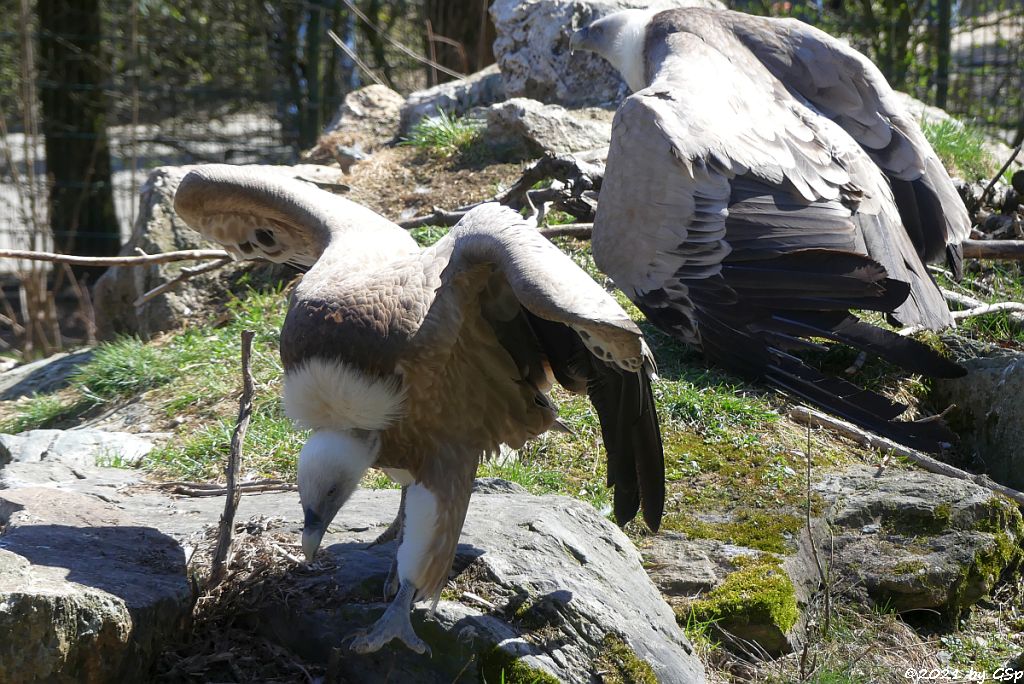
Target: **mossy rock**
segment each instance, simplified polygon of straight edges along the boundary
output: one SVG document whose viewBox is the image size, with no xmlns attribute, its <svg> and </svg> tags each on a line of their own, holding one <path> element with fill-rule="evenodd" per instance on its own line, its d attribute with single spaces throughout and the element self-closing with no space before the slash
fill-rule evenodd
<svg viewBox="0 0 1024 684">
<path fill-rule="evenodd" d="M 756 559 L 738 559 L 739 568 L 727 576 L 723 583 L 708 593 L 706 597 L 688 604 L 686 617 L 700 623 L 711 623 L 717 631 L 729 636 L 756 643 L 769 654 L 778 654 L 790 651 L 788 635 L 799 619 L 796 591 L 792 581 L 776 558 L 766 555 Z"/>
<path fill-rule="evenodd" d="M 653 668 L 635 653 L 621 637 L 613 634 L 607 634 L 602 641 L 602 653 L 595 663 L 602 684 L 659 684 Z"/>
<path fill-rule="evenodd" d="M 547 671 L 532 667 L 519 658 L 496 645 L 480 657 L 479 674 L 482 682 L 486 684 L 559 684 L 559 679 Z"/>
</svg>

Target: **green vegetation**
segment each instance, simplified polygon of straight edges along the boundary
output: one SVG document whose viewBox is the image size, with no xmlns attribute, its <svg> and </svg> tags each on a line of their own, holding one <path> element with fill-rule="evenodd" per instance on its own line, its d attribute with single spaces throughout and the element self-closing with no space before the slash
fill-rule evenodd
<svg viewBox="0 0 1024 684">
<path fill-rule="evenodd" d="M 400 144 L 414 147 L 434 155 L 447 158 L 467 152 L 480 138 L 481 126 L 476 122 L 463 118 L 450 116 L 442 109 L 438 108 L 436 116 L 426 117 L 422 119 L 412 127 L 409 137 Z"/>
<path fill-rule="evenodd" d="M 620 636 L 608 633 L 602 641 L 602 651 L 596 663 L 596 669 L 603 672 L 602 679 L 603 684 L 657 684 L 657 678 L 651 666 L 637 655 Z"/>
<path fill-rule="evenodd" d="M 738 569 L 727 576 L 723 583 L 708 593 L 705 598 L 691 602 L 689 608 L 696 622 L 713 622 L 725 631 L 734 631 L 736 625 L 747 624 L 772 625 L 783 635 L 795 625 L 799 615 L 797 607 L 795 590 L 788 576 L 775 559 L 767 555 L 755 559 L 741 557 Z"/>
<path fill-rule="evenodd" d="M 479 670 L 481 680 L 487 684 L 558 684 L 559 680 L 548 672 L 528 666 L 518 658 L 496 645 L 492 649 L 481 656 Z"/>
<path fill-rule="evenodd" d="M 691 538 L 702 539 L 713 539 L 749 548 L 780 554 L 793 550 L 795 543 L 795 537 L 804 524 L 802 519 L 794 515 L 773 511 L 769 512 L 741 508 L 733 512 L 730 519 L 722 522 L 710 522 L 696 518 L 687 513 L 677 513 L 666 517 L 663 526 L 668 529 L 682 532 Z"/>
<path fill-rule="evenodd" d="M 427 247 L 434 244 L 448 233 L 450 229 L 448 227 L 434 226 L 424 226 L 422 227 L 413 229 L 409 231 L 410 234 L 420 246 Z"/>
<path fill-rule="evenodd" d="M 987 179 L 998 170 L 999 164 L 984 147 L 985 137 L 982 132 L 968 125 L 952 119 L 939 121 L 922 121 L 922 130 L 946 168 L 952 173 L 960 175 L 969 181 Z"/>
</svg>

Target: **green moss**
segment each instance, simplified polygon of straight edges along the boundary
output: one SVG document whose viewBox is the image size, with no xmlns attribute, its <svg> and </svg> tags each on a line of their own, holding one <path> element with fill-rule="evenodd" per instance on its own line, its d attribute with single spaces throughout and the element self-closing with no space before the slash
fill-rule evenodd
<svg viewBox="0 0 1024 684">
<path fill-rule="evenodd" d="M 548 672 L 528 666 L 519 659 L 498 646 L 495 646 L 480 657 L 479 673 L 482 681 L 486 684 L 559 684 L 559 680 Z"/>
<path fill-rule="evenodd" d="M 657 684 L 658 680 L 651 666 L 637 655 L 619 636 L 609 633 L 604 638 L 602 642 L 602 652 L 596 663 L 597 668 L 601 673 L 601 681 L 605 684 Z"/>
<path fill-rule="evenodd" d="M 804 520 L 795 515 L 776 511 L 768 511 L 741 508 L 736 510 L 730 520 L 721 522 L 711 522 L 700 520 L 686 514 L 672 514 L 663 521 L 663 528 L 681 532 L 692 538 L 703 539 L 713 539 L 768 552 L 781 554 L 792 550 L 794 544 L 792 540 L 804 524 Z"/>
<path fill-rule="evenodd" d="M 900 575 L 905 575 L 916 574 L 926 569 L 926 565 L 920 561 L 904 561 L 894 565 L 892 569 L 893 573 Z"/>
<path fill-rule="evenodd" d="M 960 575 L 953 583 L 948 604 L 948 617 L 953 623 L 976 601 L 990 591 L 1005 573 L 1019 568 L 1024 560 L 1024 551 L 1019 544 L 1019 539 L 1004 532 L 995 532 L 993 536 L 993 544 L 978 551 L 970 564 L 964 567 Z"/>
<path fill-rule="evenodd" d="M 794 586 L 788 576 L 776 560 L 763 557 L 743 562 L 740 568 L 727 576 L 723 583 L 714 589 L 704 598 L 690 604 L 695 621 L 702 622 L 712 621 L 724 630 L 734 633 L 736 626 L 749 625 L 766 625 L 776 627 L 781 634 L 787 633 L 796 623 L 799 617 Z"/>
</svg>

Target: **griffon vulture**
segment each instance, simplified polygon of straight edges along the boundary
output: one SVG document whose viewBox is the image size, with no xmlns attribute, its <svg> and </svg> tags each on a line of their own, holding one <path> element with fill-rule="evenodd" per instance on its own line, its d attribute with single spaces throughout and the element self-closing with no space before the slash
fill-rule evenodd
<svg viewBox="0 0 1024 684">
<path fill-rule="evenodd" d="M 694 8 L 665 11 L 629 10 L 601 18 L 571 35 L 571 47 L 599 53 L 620 71 L 633 93 L 617 110 L 593 232 L 594 260 L 658 327 L 702 349 L 709 360 L 748 377 L 759 378 L 856 423 L 917 447 L 933 450 L 953 436 L 940 422 L 902 422 L 895 420 L 906 407 L 846 381 L 824 375 L 802 362 L 792 352 L 824 348 L 815 338 L 841 342 L 878 355 L 910 371 L 943 378 L 962 375 L 964 370 L 924 345 L 858 319 L 851 308 L 884 312 L 898 323 L 940 329 L 954 322 L 924 262 L 944 258 L 960 272 L 960 242 L 969 235 L 969 218 L 951 182 L 914 120 L 903 110 L 880 72 L 865 56 L 826 34 L 796 20 L 763 18 L 730 11 Z"/>
<path fill-rule="evenodd" d="M 418 653 L 428 648 L 412 630 L 409 613 L 413 601 L 437 598 L 449 575 L 479 462 L 504 444 L 516 448 L 555 425 L 557 411 L 546 395 L 554 380 L 573 392 L 587 392 L 598 413 L 607 451 L 609 485 L 614 487 L 614 512 L 621 525 L 633 518 L 642 505 L 644 522 L 656 531 L 664 508 L 664 471 L 661 441 L 650 383 L 654 362 L 636 325 L 601 287 L 511 210 L 492 203 L 473 210 L 437 244 L 421 250 L 405 231 L 369 210 L 298 181 L 213 164 L 189 172 L 176 190 L 175 209 L 186 222 L 236 255 L 312 265 L 294 290 L 279 342 L 284 374 L 284 407 L 289 416 L 313 431 L 298 457 L 298 487 L 305 520 L 301 542 L 308 559 L 316 553 L 326 529 L 370 466 L 381 468 L 405 487 L 399 518 L 401 540 L 386 591 L 397 595 L 380 620 L 351 644 L 357 652 L 372 652 L 396 637 Z"/>
</svg>

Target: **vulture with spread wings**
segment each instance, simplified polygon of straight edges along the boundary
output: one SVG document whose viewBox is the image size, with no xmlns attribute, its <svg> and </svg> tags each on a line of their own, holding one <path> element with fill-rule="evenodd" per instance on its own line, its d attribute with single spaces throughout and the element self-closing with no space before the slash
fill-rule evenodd
<svg viewBox="0 0 1024 684">
<path fill-rule="evenodd" d="M 731 11 L 693 8 L 666 11 L 630 10 L 603 17 L 572 34 L 571 47 L 597 52 L 618 69 L 634 93 L 617 110 L 593 233 L 594 260 L 658 327 L 700 348 L 710 360 L 736 372 L 763 380 L 847 419 L 915 447 L 934 450 L 953 436 L 939 421 L 905 422 L 895 420 L 906 407 L 844 380 L 824 375 L 799 359 L 793 352 L 823 349 L 818 339 L 842 342 L 884 358 L 912 372 L 941 377 L 961 376 L 964 370 L 921 343 L 859 320 L 850 310 L 880 311 L 897 323 L 940 329 L 954 322 L 924 263 L 945 258 L 955 273 L 961 272 L 960 243 L 969 235 L 969 217 L 950 180 L 918 126 L 901 107 L 882 75 L 866 57 L 830 36 L 799 21 L 757 17 Z"/>
<path fill-rule="evenodd" d="M 650 383 L 654 364 L 637 326 L 599 285 L 511 210 L 492 203 L 473 210 L 439 242 L 422 250 L 404 230 L 364 208 L 295 180 L 213 164 L 189 172 L 176 190 L 175 209 L 186 222 L 236 255 L 311 266 L 293 292 L 279 343 L 284 370 L 284 407 L 289 416 L 313 431 L 299 455 L 298 486 L 304 514 L 303 547 L 308 559 L 316 553 L 326 529 L 369 467 L 381 468 L 405 487 L 396 526 L 400 540 L 387 591 L 396 597 L 379 621 L 351 644 L 357 652 L 373 652 L 396 637 L 418 653 L 427 650 L 412 628 L 408 612 L 414 600 L 437 599 L 448 578 L 479 462 L 504 444 L 516 448 L 555 425 L 557 411 L 546 395 L 555 380 L 570 391 L 588 394 L 598 413 L 607 452 L 609 485 L 614 487 L 614 513 L 622 525 L 641 509 L 648 527 L 658 529 L 664 506 L 664 471 L 661 440 Z"/>
</svg>

